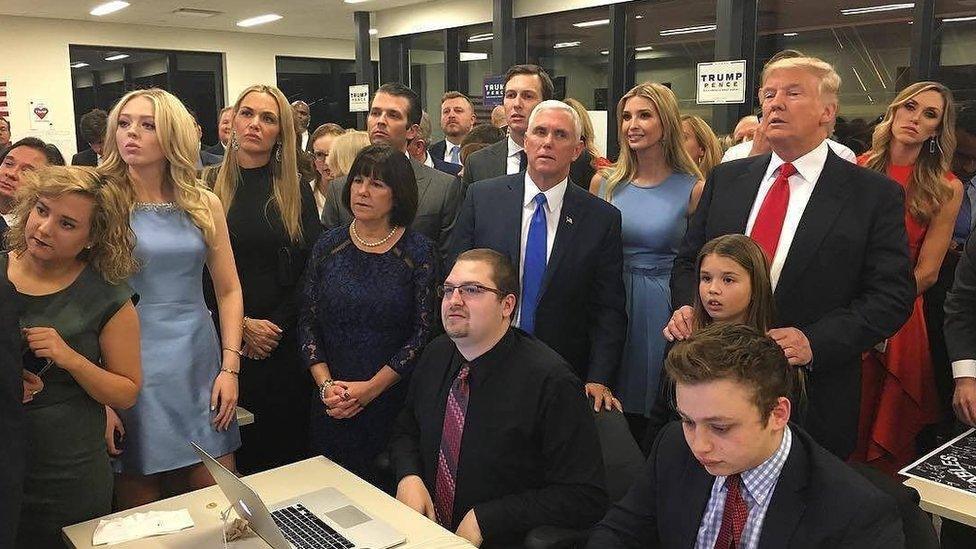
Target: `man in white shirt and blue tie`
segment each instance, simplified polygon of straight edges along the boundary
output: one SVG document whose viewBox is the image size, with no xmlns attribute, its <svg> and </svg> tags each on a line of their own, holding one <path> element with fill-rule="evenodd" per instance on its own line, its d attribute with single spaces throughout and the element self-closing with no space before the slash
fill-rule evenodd
<svg viewBox="0 0 976 549">
<path fill-rule="evenodd" d="M 477 121 L 474 105 L 468 97 L 457 91 L 448 91 L 443 95 L 441 103 L 441 114 L 440 123 L 445 139 L 431 145 L 429 151 L 432 156 L 451 164 L 461 166 L 460 152 L 462 142 Z"/>
</svg>

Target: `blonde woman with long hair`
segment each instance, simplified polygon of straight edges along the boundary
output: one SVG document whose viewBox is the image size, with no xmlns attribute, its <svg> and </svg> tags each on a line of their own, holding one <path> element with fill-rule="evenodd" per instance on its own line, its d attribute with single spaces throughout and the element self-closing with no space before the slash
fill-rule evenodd
<svg viewBox="0 0 976 549">
<path fill-rule="evenodd" d="M 117 506 L 125 509 L 153 501 L 167 495 L 204 487 L 214 482 L 187 441 L 194 441 L 230 469 L 235 467 L 233 453 L 241 443 L 235 417 L 240 361 L 242 298 L 221 202 L 196 179 L 196 165 L 199 148 L 193 118 L 178 99 L 162 89 L 131 91 L 116 104 L 109 116 L 104 149 L 107 155 L 98 170 L 126 193 L 139 268 L 129 281 L 140 297 L 137 309 L 141 326 L 141 354 L 144 384 L 137 405 L 116 415 L 110 409 L 106 440 L 111 454 L 119 456 L 120 474 L 116 481 Z M 224 319 L 218 337 L 202 291 L 204 266 L 213 281 L 220 316 Z M 122 449 L 116 444 L 116 437 L 124 441 Z"/>
<path fill-rule="evenodd" d="M 13 286 L 23 304 L 18 320 L 24 331 L 24 433 L 28 449 L 17 548 L 61 547 L 61 527 L 111 513 L 113 477 L 110 462 L 105 450 L 105 406 L 130 407 L 136 402 L 140 387 L 139 324 L 133 301 L 134 293 L 125 280 L 135 268 L 127 203 L 116 186 L 110 185 L 91 168 L 71 167 L 49 167 L 23 173 L 14 212 L 16 221 L 5 236 L 9 252 L 0 253 L 0 284 Z"/>
<path fill-rule="evenodd" d="M 297 284 L 303 273 L 308 255 L 322 231 L 311 187 L 300 180 L 296 163 L 296 143 L 292 109 L 281 91 L 272 86 L 257 85 L 246 88 L 234 103 L 230 144 L 213 189 L 225 208 L 232 246 L 244 295 L 243 354 L 240 381 L 240 404 L 262 419 L 242 432 L 242 445 L 236 456 L 239 470 L 246 475 L 306 458 L 312 387 L 305 372 L 300 368 L 295 329 L 298 313 Z"/>
<path fill-rule="evenodd" d="M 924 426 L 939 420 L 939 405 L 924 316 L 922 295 L 936 280 L 950 241 L 963 196 L 963 185 L 950 171 L 955 145 L 955 109 L 952 94 L 945 86 L 936 82 L 920 82 L 905 87 L 889 106 L 882 121 L 875 129 L 870 150 L 858 159 L 859 164 L 888 175 L 905 189 L 905 218 L 910 256 L 913 263 L 917 295 L 911 316 L 901 329 L 882 346 L 871 350 L 863 361 L 861 412 L 858 446 L 853 457 L 893 474 L 916 457 L 915 438 Z"/>
<path fill-rule="evenodd" d="M 355 130 L 350 130 L 341 135 L 336 137 L 332 144 L 328 160 L 328 165 L 333 175 L 333 179 L 346 176 L 359 152 L 370 145 L 369 137 L 367 132 Z"/>
<path fill-rule="evenodd" d="M 703 178 L 707 178 L 713 168 L 721 162 L 723 151 L 718 139 L 711 128 L 702 118 L 692 115 L 682 115 L 681 120 L 682 131 L 685 148 L 691 158 L 696 164 L 701 172 Z"/>
<path fill-rule="evenodd" d="M 669 284 L 671 266 L 690 213 L 696 204 L 703 184 L 701 172 L 685 150 L 677 100 L 670 89 L 660 84 L 645 82 L 631 89 L 618 103 L 617 120 L 621 149 L 617 163 L 608 171 L 597 192 L 621 211 L 624 260 L 624 281 L 627 295 L 628 331 L 622 362 L 614 392 L 620 400 L 635 437 L 643 436 L 646 422 L 658 393 L 658 386 L 664 355 L 665 341 L 660 335 L 670 316 L 671 310 Z"/>
</svg>

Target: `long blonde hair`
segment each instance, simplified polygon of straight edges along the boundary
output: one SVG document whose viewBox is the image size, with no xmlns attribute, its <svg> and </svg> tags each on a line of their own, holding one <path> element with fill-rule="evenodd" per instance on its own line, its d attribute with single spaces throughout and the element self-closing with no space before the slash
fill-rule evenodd
<svg viewBox="0 0 976 549">
<path fill-rule="evenodd" d="M 688 122 L 694 134 L 696 141 L 705 153 L 697 164 L 701 172 L 703 177 L 708 177 L 713 168 L 720 163 L 723 153 L 721 146 L 716 136 L 711 128 L 702 118 L 692 115 L 681 115 L 681 122 Z"/>
<path fill-rule="evenodd" d="M 128 175 L 128 166 L 120 155 L 116 138 L 119 117 L 123 107 L 133 98 L 144 97 L 153 104 L 156 137 L 165 156 L 168 168 L 164 172 L 164 179 L 174 190 L 175 202 L 201 231 L 207 244 L 213 243 L 214 223 L 211 211 L 197 176 L 196 166 L 199 158 L 199 141 L 196 133 L 194 120 L 180 100 L 165 90 L 153 88 L 133 91 L 122 97 L 112 109 L 108 116 L 104 147 L 105 157 L 97 169 L 103 175 L 117 182 L 122 182 L 129 208 L 136 202 L 136 193 Z"/>
<path fill-rule="evenodd" d="M 661 145 L 664 149 L 664 160 L 673 172 L 692 175 L 699 180 L 703 179 L 702 173 L 684 149 L 678 104 L 673 92 L 665 86 L 652 82 L 644 82 L 631 89 L 617 103 L 617 125 L 619 142 L 626 145 L 626 136 L 622 129 L 623 111 L 627 101 L 634 97 L 642 97 L 650 101 L 656 108 L 662 129 Z M 631 180 L 636 176 L 638 167 L 637 156 L 629 146 L 624 145 L 621 148 L 618 160 L 607 172 L 604 199 L 609 201 L 617 187 L 623 182 Z"/>
<path fill-rule="evenodd" d="M 274 99 L 278 107 L 279 132 L 277 142 L 272 150 L 270 162 L 273 182 L 272 196 L 269 200 L 269 205 L 273 202 L 281 216 L 282 222 L 290 240 L 295 244 L 303 239 L 301 223 L 301 193 L 298 172 L 296 137 L 294 119 L 289 102 L 277 87 L 265 85 L 254 85 L 247 88 L 240 94 L 233 107 L 234 119 L 238 116 L 240 105 L 246 96 L 255 92 L 268 94 Z M 240 177 L 240 170 L 236 152 L 237 136 L 232 133 L 231 143 L 220 167 L 214 186 L 214 191 L 220 200 L 226 213 L 232 205 Z"/>
<path fill-rule="evenodd" d="M 78 259 L 88 264 L 110 284 L 117 284 L 128 278 L 138 267 L 133 255 L 135 237 L 129 225 L 129 202 L 125 185 L 109 184 L 107 177 L 92 168 L 82 167 L 51 166 L 24 173 L 22 184 L 18 190 L 16 204 L 13 213 L 17 221 L 8 231 L 5 238 L 8 249 L 18 255 L 26 251 L 26 224 L 31 212 L 41 197 L 58 198 L 70 193 L 76 193 L 90 198 L 94 201 L 89 231 L 91 246 L 80 253 Z"/>
<path fill-rule="evenodd" d="M 924 91 L 936 91 L 942 96 L 945 103 L 939 127 L 938 137 L 935 141 L 936 149 L 935 153 L 929 153 L 928 142 L 924 143 L 908 180 L 906 201 L 910 214 L 921 223 L 927 223 L 952 196 L 952 190 L 944 184 L 944 178 L 951 168 L 951 163 L 956 144 L 954 129 L 956 115 L 952 92 L 938 82 L 925 81 L 912 84 L 902 90 L 889 106 L 882 121 L 875 128 L 872 139 L 872 145 L 865 166 L 884 174 L 890 163 L 890 147 L 893 136 L 891 129 L 895 112 L 908 101 Z"/>
</svg>

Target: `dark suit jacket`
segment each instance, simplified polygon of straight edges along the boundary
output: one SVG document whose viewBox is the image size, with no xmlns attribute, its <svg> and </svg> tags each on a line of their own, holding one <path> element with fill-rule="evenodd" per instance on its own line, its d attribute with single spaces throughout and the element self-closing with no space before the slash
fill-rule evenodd
<svg viewBox="0 0 976 549">
<path fill-rule="evenodd" d="M 462 180 L 465 191 L 475 182 L 507 175 L 508 142 L 507 138 L 468 155 Z M 591 166 L 592 156 L 584 149 L 580 156 L 571 164 L 570 181 L 587 191 L 591 180 L 596 170 Z M 434 155 L 433 149 L 430 155 Z"/>
<path fill-rule="evenodd" d="M 461 198 L 460 189 L 456 178 L 410 159 L 417 182 L 419 199 L 417 214 L 411 227 L 429 238 L 437 244 L 441 257 L 446 256 L 448 239 L 454 224 Z M 346 177 L 340 177 L 329 183 L 325 205 L 322 214 L 322 224 L 326 230 L 352 222 L 352 215 L 341 199 L 342 190 L 346 182 Z"/>
<path fill-rule="evenodd" d="M 606 510 L 603 463 L 595 423 L 579 380 L 574 376 L 563 358 L 528 334 L 513 328 L 491 349 L 473 361 L 469 379 L 470 399 L 467 405 L 453 515 L 453 530 L 469 509 L 474 509 L 487 545 L 497 546 L 521 540 L 530 529 L 544 525 L 584 528 L 594 524 Z M 391 456 L 398 481 L 408 475 L 420 475 L 432 496 L 435 492 L 437 465 L 447 398 L 462 360 L 453 341 L 443 334 L 427 345 L 415 369 L 404 406 L 396 421 L 391 439 Z"/>
<path fill-rule="evenodd" d="M 966 243 L 957 265 L 953 285 L 946 295 L 944 308 L 945 312 L 944 331 L 945 341 L 950 361 L 976 359 L 976 238 L 970 237 Z"/>
<path fill-rule="evenodd" d="M 221 164 L 223 160 L 223 156 L 214 154 L 201 149 L 200 153 L 200 157 L 201 163 L 203 167 Z"/>
<path fill-rule="evenodd" d="M 915 296 L 915 286 L 904 221 L 904 193 L 899 185 L 883 175 L 847 162 L 830 151 L 819 179 L 802 216 L 774 294 L 779 326 L 799 328 L 809 340 L 814 355 L 808 382 L 809 408 L 801 423 L 817 442 L 844 459 L 855 449 L 861 389 L 861 353 L 895 333 L 909 317 Z M 767 154 L 717 165 L 707 180 L 701 201 L 691 220 L 674 263 L 671 281 L 673 307 L 690 304 L 699 279 L 694 270 L 695 259 L 703 244 L 720 235 L 745 232 L 747 221 L 771 155 Z"/>
<path fill-rule="evenodd" d="M 461 165 L 444 161 L 437 157 L 431 154 L 431 158 L 435 169 L 453 176 L 457 177 L 462 167 Z"/>
<path fill-rule="evenodd" d="M 621 214 L 615 207 L 570 183 L 567 187 L 552 251 L 547 265 L 536 313 L 535 335 L 565 358 L 583 381 L 610 385 L 620 363 L 627 325 L 622 267 Z M 474 248 L 490 248 L 506 255 L 516 267 L 520 264 L 522 214 L 524 190 L 524 172 L 476 183 L 468 190 L 452 235 L 448 265 L 462 252 Z"/>
<path fill-rule="evenodd" d="M 773 492 L 763 523 L 758 548 L 763 549 L 804 548 L 895 549 L 904 547 L 902 525 L 894 500 L 818 445 L 800 428 L 791 425 L 793 433 L 792 446 Z M 694 546 L 715 478 L 707 472 L 690 451 L 683 435 L 680 422 L 673 422 L 662 431 L 643 470 L 626 496 L 614 505 L 594 530 L 587 547 L 591 549 L 634 548 L 686 549 Z"/>
<path fill-rule="evenodd" d="M 431 145 L 428 150 L 432 158 L 439 159 L 443 161 L 446 150 L 446 140 L 443 139 Z"/>
<path fill-rule="evenodd" d="M 97 154 L 90 148 L 89 148 L 72 156 L 71 165 L 74 166 L 88 166 L 93 167 L 97 166 Z"/>
<path fill-rule="evenodd" d="M 211 146 L 204 149 L 203 150 L 209 153 L 222 157 L 225 153 L 225 149 L 222 143 L 218 142 Z"/>
<path fill-rule="evenodd" d="M 13 547 L 19 519 L 23 477 L 25 470 L 25 440 L 22 398 L 23 386 L 21 379 L 21 334 L 18 320 L 20 316 L 20 298 L 4 275 L 0 284 L 0 442 L 0 509 L 0 547 Z"/>
</svg>

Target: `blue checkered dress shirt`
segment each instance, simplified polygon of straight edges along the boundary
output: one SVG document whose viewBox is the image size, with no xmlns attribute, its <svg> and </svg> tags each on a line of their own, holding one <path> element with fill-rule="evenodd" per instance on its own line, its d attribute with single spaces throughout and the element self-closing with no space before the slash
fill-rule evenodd
<svg viewBox="0 0 976 549">
<path fill-rule="evenodd" d="M 742 472 L 740 488 L 749 511 L 748 519 L 745 524 L 739 549 L 757 549 L 762 530 L 763 521 L 769 505 L 773 491 L 790 451 L 792 440 L 791 430 L 787 426 L 779 448 L 771 457 L 755 468 Z M 717 476 L 714 481 L 710 496 L 697 536 L 696 549 L 714 549 L 722 521 L 727 491 L 725 487 L 726 476 Z"/>
</svg>

